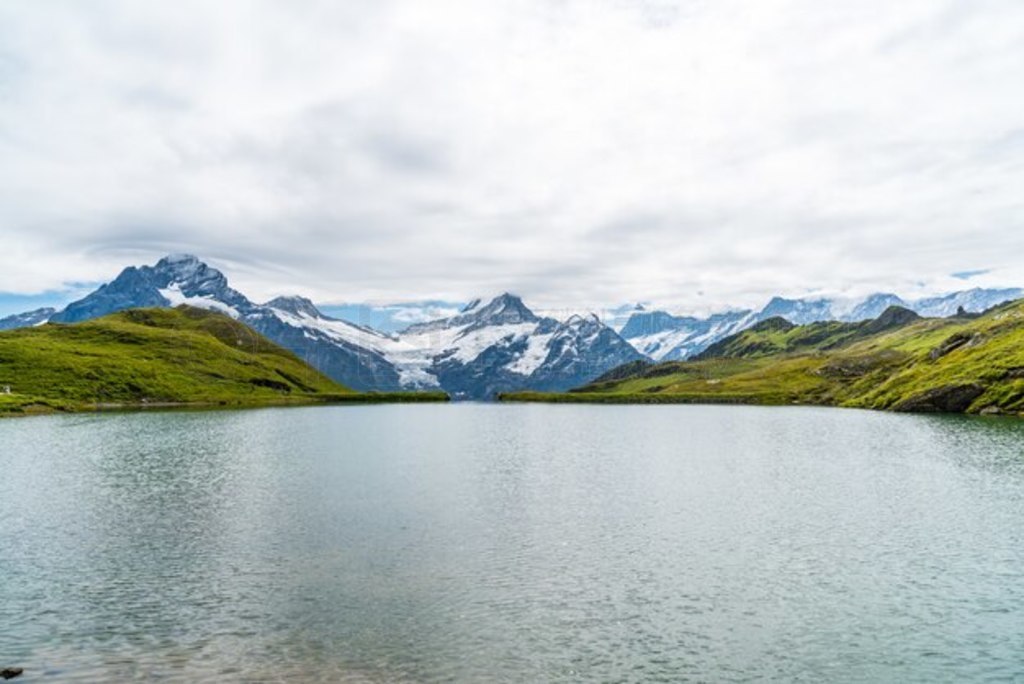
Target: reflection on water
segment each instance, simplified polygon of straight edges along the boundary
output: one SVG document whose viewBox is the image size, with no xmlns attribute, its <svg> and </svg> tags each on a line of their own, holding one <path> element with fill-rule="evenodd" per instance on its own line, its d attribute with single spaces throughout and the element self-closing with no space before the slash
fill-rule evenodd
<svg viewBox="0 0 1024 684">
<path fill-rule="evenodd" d="M 914 681 L 1024 677 L 1024 539 L 1024 422 L 909 416 L 826 409 L 674 406 L 463 406 L 381 406 L 59 417 L 0 421 L 0 664 L 26 667 L 24 680 L 481 681 L 699 680 Z"/>
</svg>

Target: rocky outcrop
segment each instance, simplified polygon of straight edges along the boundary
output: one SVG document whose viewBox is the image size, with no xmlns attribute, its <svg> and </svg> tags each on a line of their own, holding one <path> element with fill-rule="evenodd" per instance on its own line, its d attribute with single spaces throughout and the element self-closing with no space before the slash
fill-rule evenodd
<svg viewBox="0 0 1024 684">
<path fill-rule="evenodd" d="M 966 411 L 976 399 L 985 392 L 985 388 L 977 384 L 961 384 L 959 385 L 947 385 L 931 389 L 902 401 L 893 406 L 893 410 L 903 412 L 962 413 Z"/>
<path fill-rule="evenodd" d="M 862 333 L 871 335 L 898 328 L 911 324 L 921 319 L 921 317 L 913 311 L 901 306 L 894 305 L 888 307 L 883 313 L 876 318 L 865 323 Z"/>
<path fill-rule="evenodd" d="M 930 359 L 934 361 L 968 344 L 974 345 L 980 343 L 980 336 L 976 333 L 972 334 L 964 332 L 959 332 L 952 335 L 945 340 L 938 346 L 932 349 L 929 353 Z"/>
</svg>

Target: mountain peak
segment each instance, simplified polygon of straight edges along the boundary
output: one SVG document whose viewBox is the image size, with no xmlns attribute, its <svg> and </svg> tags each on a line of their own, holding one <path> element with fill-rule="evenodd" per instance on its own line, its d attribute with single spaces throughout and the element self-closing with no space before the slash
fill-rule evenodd
<svg viewBox="0 0 1024 684">
<path fill-rule="evenodd" d="M 116 278 L 85 297 L 70 304 L 62 311 L 50 319 L 56 322 L 70 323 L 97 317 L 129 308 L 173 306 L 184 303 L 203 308 L 211 308 L 231 312 L 234 317 L 251 307 L 251 303 L 242 295 L 229 287 L 225 276 L 193 255 L 183 254 L 172 254 L 162 258 L 154 266 L 126 267 Z"/>
<path fill-rule="evenodd" d="M 160 260 L 152 267 L 153 271 L 159 274 L 166 274 L 172 282 L 201 281 L 218 279 L 227 282 L 222 273 L 216 269 L 211 267 L 194 255 L 186 254 L 170 254 Z"/>
<path fill-rule="evenodd" d="M 176 281 L 183 281 L 206 276 L 221 275 L 219 271 L 211 268 L 194 255 L 186 254 L 170 254 L 159 260 L 152 269 L 159 273 L 167 273 Z"/>
<path fill-rule="evenodd" d="M 867 322 L 865 329 L 872 334 L 895 328 L 901 327 L 917 321 L 921 319 L 919 315 L 913 311 L 905 307 L 897 305 L 890 305 L 875 319 Z"/>
<path fill-rule="evenodd" d="M 410 333 L 417 334 L 432 330 L 438 330 L 456 327 L 466 327 L 472 329 L 479 329 L 487 326 L 526 323 L 536 323 L 541 320 L 516 295 L 506 292 L 496 297 L 486 304 L 479 298 L 473 300 L 457 315 L 453 317 L 413 324 L 404 330 L 403 334 Z"/>
<path fill-rule="evenodd" d="M 266 306 L 300 316 L 307 316 L 313 318 L 323 318 L 322 314 L 313 303 L 312 301 L 307 298 L 296 295 L 290 296 L 281 296 L 273 299 L 266 303 Z"/>
<path fill-rule="evenodd" d="M 16 314 L 0 318 L 0 330 L 5 330 L 39 325 L 48 321 L 57 311 L 49 306 L 20 314 Z"/>
<path fill-rule="evenodd" d="M 774 317 L 783 317 L 793 323 L 802 324 L 831 319 L 834 317 L 831 300 L 821 298 L 811 299 L 791 299 L 777 296 L 772 298 L 757 317 L 762 320 Z"/>
<path fill-rule="evenodd" d="M 565 327 L 576 328 L 581 328 L 591 326 L 604 327 L 598 316 L 594 313 L 584 314 L 572 314 L 564 323 Z"/>
<path fill-rule="evenodd" d="M 509 292 L 504 292 L 493 299 L 491 303 L 492 304 L 499 302 L 507 304 L 519 305 L 522 306 L 523 304 L 522 300 L 519 296 Z"/>
<path fill-rule="evenodd" d="M 478 325 L 495 325 L 536 322 L 540 319 L 524 304 L 520 297 L 506 292 L 496 297 L 485 306 L 479 306 L 467 314 Z"/>
<path fill-rule="evenodd" d="M 751 332 L 776 332 L 774 331 L 785 332 L 791 330 L 798 326 L 781 316 L 772 316 L 761 321 L 750 327 Z"/>
<path fill-rule="evenodd" d="M 160 260 L 157 265 L 165 265 L 189 263 L 195 264 L 200 262 L 199 258 L 194 255 L 185 253 L 173 253 L 167 255 Z"/>
</svg>

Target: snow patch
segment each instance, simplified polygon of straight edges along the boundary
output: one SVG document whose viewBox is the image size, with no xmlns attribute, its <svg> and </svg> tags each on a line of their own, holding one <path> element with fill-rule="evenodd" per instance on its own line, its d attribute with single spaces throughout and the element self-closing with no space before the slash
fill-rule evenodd
<svg viewBox="0 0 1024 684">
<path fill-rule="evenodd" d="M 179 283 L 172 283 L 166 288 L 157 291 L 174 307 L 181 305 L 186 305 L 226 314 L 235 319 L 240 319 L 239 311 L 217 300 L 212 294 L 198 297 L 190 297 L 181 292 Z"/>
<path fill-rule="evenodd" d="M 512 364 L 508 366 L 508 370 L 525 376 L 529 376 L 541 366 L 546 359 L 549 353 L 549 344 L 554 334 L 543 334 L 541 335 L 533 335 L 528 340 L 527 347 L 519 358 Z"/>
</svg>

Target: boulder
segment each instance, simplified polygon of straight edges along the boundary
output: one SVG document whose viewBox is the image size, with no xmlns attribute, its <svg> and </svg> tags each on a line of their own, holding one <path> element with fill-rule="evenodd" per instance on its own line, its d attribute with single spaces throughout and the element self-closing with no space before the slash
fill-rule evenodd
<svg viewBox="0 0 1024 684">
<path fill-rule="evenodd" d="M 892 408 L 897 411 L 913 412 L 963 413 L 986 390 L 983 386 L 976 384 L 965 384 L 961 385 L 948 385 L 935 388 L 925 391 L 898 403 Z"/>
</svg>

